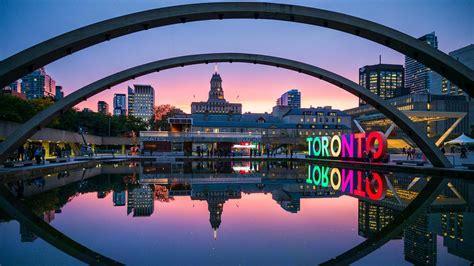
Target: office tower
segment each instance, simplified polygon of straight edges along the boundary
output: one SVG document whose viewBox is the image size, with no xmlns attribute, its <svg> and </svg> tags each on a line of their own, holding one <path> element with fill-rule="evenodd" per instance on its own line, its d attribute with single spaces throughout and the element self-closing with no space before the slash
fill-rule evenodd
<svg viewBox="0 0 474 266">
<path fill-rule="evenodd" d="M 114 94 L 113 105 L 113 115 L 116 116 L 126 115 L 126 95 L 124 94 Z"/>
<path fill-rule="evenodd" d="M 60 100 L 60 99 L 64 98 L 64 94 L 62 86 L 56 86 L 55 89 L 55 98 L 56 100 Z"/>
<path fill-rule="evenodd" d="M 413 223 L 405 228 L 404 235 L 404 248 L 405 260 L 412 263 L 416 265 L 436 265 L 437 251 L 436 234 L 432 232 L 429 228 L 430 219 L 428 214 L 424 213 L 419 216 Z"/>
<path fill-rule="evenodd" d="M 44 97 L 55 97 L 56 88 L 56 84 L 55 80 L 50 77 L 45 71 L 45 67 L 43 67 L 23 77 L 21 85 L 21 91 L 25 94 L 27 99 L 32 99 Z"/>
<path fill-rule="evenodd" d="M 388 99 L 408 94 L 410 93 L 404 87 L 404 69 L 402 65 L 384 64 L 378 64 L 376 65 L 368 65 L 363 67 L 359 69 L 359 85 L 369 90 L 373 93 L 379 96 L 383 99 Z M 366 103 L 359 98 L 359 105 L 363 105 Z"/>
<path fill-rule="evenodd" d="M 148 185 L 143 185 L 139 187 L 128 191 L 127 211 L 127 215 L 133 212 L 133 217 L 142 216 L 151 216 L 154 210 L 154 198 L 153 191 Z"/>
<path fill-rule="evenodd" d="M 113 191 L 113 202 L 114 206 L 125 206 L 126 200 L 126 198 L 125 191 Z"/>
<path fill-rule="evenodd" d="M 416 94 L 426 93 L 433 94 L 441 94 L 442 86 L 442 76 L 437 73 L 433 71 L 428 67 L 419 62 L 412 58 L 405 56 L 405 86 L 409 89 L 411 93 Z M 438 41 L 434 31 L 421 37 L 418 39 L 437 49 L 438 47 Z"/>
<path fill-rule="evenodd" d="M 133 89 L 128 86 L 128 111 L 130 116 L 133 116 L 144 120 L 148 120 L 154 117 L 154 88 L 149 85 L 134 85 Z"/>
<path fill-rule="evenodd" d="M 283 94 L 278 98 L 277 97 L 276 104 L 278 106 L 288 106 L 294 108 L 300 108 L 301 106 L 301 94 L 297 89 L 293 89 L 288 91 Z"/>
<path fill-rule="evenodd" d="M 105 114 L 103 115 L 108 115 L 109 113 L 109 107 L 108 103 L 107 103 L 104 101 L 98 101 L 98 113 Z"/>
<path fill-rule="evenodd" d="M 474 69 L 474 43 L 469 45 L 453 51 L 448 54 L 451 56 L 471 69 Z M 444 94 L 457 95 L 464 95 L 464 91 L 453 83 L 451 82 L 445 78 L 443 78 L 442 83 L 442 93 Z"/>
</svg>

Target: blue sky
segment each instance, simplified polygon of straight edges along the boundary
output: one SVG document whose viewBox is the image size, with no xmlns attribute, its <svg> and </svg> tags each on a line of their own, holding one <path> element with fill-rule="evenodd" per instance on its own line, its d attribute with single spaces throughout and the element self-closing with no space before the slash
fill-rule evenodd
<svg viewBox="0 0 474 266">
<path fill-rule="evenodd" d="M 288 22 L 257 20 L 224 20 L 187 23 L 148 30 L 122 37 L 88 48 L 50 64 L 45 68 L 68 93 L 105 76 L 130 67 L 159 59 L 188 54 L 216 52 L 239 52 L 258 53 L 284 57 L 309 63 L 325 68 L 357 81 L 358 68 L 365 65 L 378 63 L 378 56 L 382 54 L 382 62 L 387 63 L 403 64 L 404 56 L 382 46 L 354 36 L 328 29 Z M 0 51 L 1 59 L 62 33 L 102 20 L 134 12 L 155 8 L 204 1 L 128 1 L 120 0 L 52 1 L 0 0 L 0 32 L 3 39 Z M 327 0 L 323 1 L 276 1 L 326 9 L 364 18 L 396 29 L 415 37 L 434 31 L 438 36 L 440 51 L 449 52 L 474 42 L 474 1 L 443 1 L 439 0 L 421 1 L 394 1 L 376 0 L 358 1 Z M 242 101 L 245 111 L 270 111 L 276 97 L 288 89 L 297 88 L 302 91 L 304 106 L 332 105 L 338 108 L 348 108 L 357 104 L 357 98 L 335 87 L 310 77 L 284 70 L 245 64 L 222 64 L 218 67 L 223 79 L 226 97 L 231 101 Z M 156 104 L 171 103 L 188 111 L 191 100 L 206 100 L 213 66 L 203 65 L 171 70 L 149 75 L 117 86 L 112 90 L 98 95 L 80 105 L 95 108 L 97 101 L 102 99 L 111 102 L 114 93 L 125 92 L 127 86 L 136 83 L 150 83 L 156 88 Z M 176 91 L 182 91 L 178 98 Z"/>
</svg>

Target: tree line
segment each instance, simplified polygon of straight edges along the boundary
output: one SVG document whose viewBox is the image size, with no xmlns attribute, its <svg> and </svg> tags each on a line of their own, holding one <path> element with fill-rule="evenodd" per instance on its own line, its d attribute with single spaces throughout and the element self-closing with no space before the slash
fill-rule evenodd
<svg viewBox="0 0 474 266">
<path fill-rule="evenodd" d="M 167 118 L 175 113 L 177 109 L 173 106 L 169 105 L 163 105 L 155 107 L 155 115 L 151 120 L 147 121 L 131 116 L 113 116 L 100 113 L 79 111 L 76 107 L 69 109 L 50 123 L 46 127 L 74 132 L 78 132 L 79 127 L 87 128 L 89 134 L 101 136 L 127 136 L 132 131 L 138 132 L 148 130 L 169 130 Z M 25 100 L 5 93 L 0 93 L 0 120 L 20 123 L 24 123 L 34 116 L 34 115 L 52 105 L 55 101 L 53 98 L 47 97 L 29 100 Z"/>
</svg>

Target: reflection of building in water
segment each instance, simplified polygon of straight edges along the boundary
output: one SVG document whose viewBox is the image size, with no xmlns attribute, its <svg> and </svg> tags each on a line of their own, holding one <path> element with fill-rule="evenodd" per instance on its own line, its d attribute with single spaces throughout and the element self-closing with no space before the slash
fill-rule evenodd
<svg viewBox="0 0 474 266">
<path fill-rule="evenodd" d="M 404 246 L 405 260 L 412 263 L 416 265 L 436 265 L 437 252 L 436 239 L 436 234 L 430 231 L 430 222 L 429 215 L 425 214 L 421 214 L 416 220 L 413 224 L 409 225 L 404 231 Z"/>
<path fill-rule="evenodd" d="M 474 261 L 474 253 L 472 252 L 474 249 L 474 213 L 470 212 L 444 212 L 440 214 L 441 225 L 441 232 L 437 232 L 443 237 L 444 246 L 448 247 L 448 252 L 455 255 L 466 259 L 470 261 Z"/>
<path fill-rule="evenodd" d="M 26 226 L 20 223 L 20 230 L 21 242 L 31 242 L 35 241 L 38 237 Z M 49 210 L 51 211 L 46 211 L 40 215 L 39 216 L 47 223 L 51 223 L 55 218 L 55 211 L 53 210 Z"/>
<path fill-rule="evenodd" d="M 126 198 L 125 191 L 113 191 L 113 202 L 114 206 L 125 206 L 125 202 Z"/>
<path fill-rule="evenodd" d="M 98 191 L 97 194 L 97 198 L 101 199 L 106 197 L 110 192 L 111 191 Z"/>
<path fill-rule="evenodd" d="M 21 242 L 31 242 L 35 241 L 38 237 L 31 231 L 30 232 L 29 228 L 22 224 L 20 224 L 20 230 Z"/>
<path fill-rule="evenodd" d="M 436 265 L 437 248 L 436 243 L 436 234 L 444 237 L 444 244 L 450 253 L 473 262 L 474 256 L 474 215 L 472 208 L 474 201 L 472 197 L 472 185 L 461 180 L 451 180 L 449 184 L 442 192 L 428 209 L 426 213 L 421 215 L 416 221 L 405 229 L 403 234 L 405 258 L 408 261 L 418 265 Z M 419 191 L 426 185 L 426 178 L 415 178 L 391 177 L 387 176 L 396 193 L 389 189 L 385 198 L 380 201 L 359 200 L 359 236 L 370 237 L 393 220 L 406 205 L 417 196 Z"/>
<path fill-rule="evenodd" d="M 132 189 L 133 190 L 128 190 L 127 213 L 128 216 L 133 210 L 133 217 L 142 216 L 149 216 L 153 213 L 154 209 L 154 202 L 153 191 L 150 187 L 146 185 L 142 185 L 141 187 Z"/>
<path fill-rule="evenodd" d="M 359 199 L 358 204 L 358 234 L 364 237 L 369 238 L 382 229 L 388 224 L 393 221 L 398 212 L 397 210 L 391 209 L 384 206 L 379 206 L 369 201 L 364 201 Z M 396 236 L 396 238 L 401 238 L 401 236 Z"/>
<path fill-rule="evenodd" d="M 224 203 L 229 199 L 241 199 L 241 190 L 235 190 L 231 187 L 225 187 L 218 190 L 212 191 L 206 185 L 200 189 L 196 189 L 192 191 L 191 199 L 196 200 L 206 200 L 208 204 L 208 209 L 210 213 L 210 224 L 214 231 L 214 239 L 218 238 L 217 237 L 217 230 L 221 223 L 221 218 L 223 210 Z M 215 187 L 212 188 L 215 189 Z"/>
<path fill-rule="evenodd" d="M 287 200 L 280 201 L 278 202 L 283 209 L 291 213 L 295 213 L 299 212 L 300 208 L 300 200 L 298 197 L 297 199 Z"/>
</svg>

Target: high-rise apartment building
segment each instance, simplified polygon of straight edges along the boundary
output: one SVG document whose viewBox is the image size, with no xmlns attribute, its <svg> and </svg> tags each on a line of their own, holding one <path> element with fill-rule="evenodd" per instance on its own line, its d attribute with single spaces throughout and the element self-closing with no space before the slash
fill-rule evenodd
<svg viewBox="0 0 474 266">
<path fill-rule="evenodd" d="M 474 69 L 474 43 L 469 45 L 461 48 L 451 52 L 448 54 L 468 67 L 472 69 Z M 444 94 L 457 95 L 464 95 L 464 91 L 453 83 L 448 80 L 445 78 L 443 78 L 442 83 L 442 93 Z"/>
<path fill-rule="evenodd" d="M 371 92 L 379 96 L 383 99 L 388 99 L 408 94 L 408 90 L 405 89 L 404 84 L 404 69 L 402 65 L 386 64 L 378 64 L 376 65 L 368 65 L 363 67 L 359 69 L 359 85 L 366 88 Z M 359 105 L 365 104 L 364 100 L 359 99 Z"/>
<path fill-rule="evenodd" d="M 55 97 L 56 89 L 56 84 L 55 80 L 50 77 L 45 71 L 44 67 L 43 67 L 23 77 L 21 85 L 21 91 L 25 94 L 27 99 L 32 99 L 44 97 Z"/>
<path fill-rule="evenodd" d="M 428 67 L 424 65 L 416 60 L 406 56 L 405 59 L 405 86 L 409 89 L 411 93 L 420 94 L 420 93 L 441 94 L 442 88 L 442 76 L 432 70 Z M 437 37 L 434 32 L 422 36 L 418 39 L 437 49 L 438 47 L 438 42 Z"/>
<path fill-rule="evenodd" d="M 109 107 L 108 103 L 107 103 L 104 101 L 98 101 L 98 113 L 105 114 L 103 115 L 108 115 L 109 113 Z"/>
<path fill-rule="evenodd" d="M 128 86 L 128 109 L 129 115 L 140 118 L 144 120 L 150 120 L 154 115 L 154 88 L 150 85 L 134 85 L 133 89 Z"/>
<path fill-rule="evenodd" d="M 279 97 L 276 101 L 276 105 L 279 106 L 289 106 L 295 108 L 300 108 L 301 106 L 301 94 L 297 89 L 293 89 L 286 92 Z"/>
<path fill-rule="evenodd" d="M 113 115 L 116 116 L 126 115 L 126 95 L 124 94 L 114 94 L 113 103 Z"/>
</svg>

